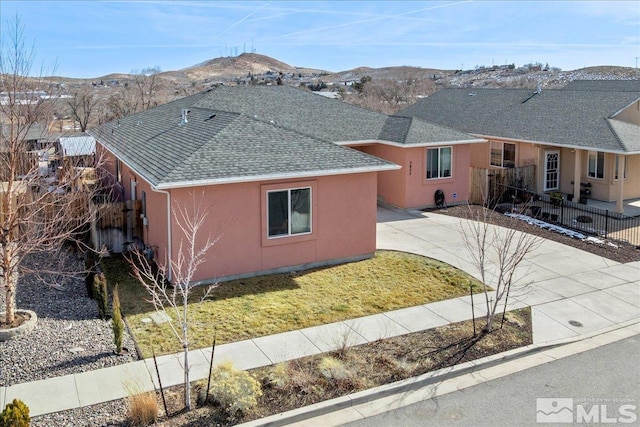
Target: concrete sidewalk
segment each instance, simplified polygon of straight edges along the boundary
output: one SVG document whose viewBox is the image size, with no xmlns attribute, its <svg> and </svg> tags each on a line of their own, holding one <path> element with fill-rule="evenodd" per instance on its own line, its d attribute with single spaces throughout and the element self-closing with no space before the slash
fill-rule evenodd
<svg viewBox="0 0 640 427">
<path fill-rule="evenodd" d="M 534 345 L 587 336 L 601 330 L 640 321 L 640 263 L 621 264 L 551 241 L 546 241 L 525 259 L 527 281 L 533 283 L 528 291 L 510 299 L 509 309 L 532 306 Z M 215 364 L 228 360 L 240 369 L 249 369 L 334 350 L 346 344 L 351 346 L 471 319 L 471 298 L 467 296 L 366 317 L 217 346 L 215 350 Z M 141 390 L 153 390 L 159 385 L 152 359 L 113 367 L 0 388 L 0 407 L 17 397 L 28 405 L 33 416 L 91 405 L 128 396 L 127 386 L 134 385 Z M 459 219 L 442 215 L 379 209 L 378 248 L 416 253 L 441 260 L 475 275 L 460 234 Z M 181 384 L 183 380 L 183 354 L 158 357 L 160 376 L 164 387 Z M 192 380 L 204 379 L 208 376 L 211 348 L 194 350 L 189 353 Z M 484 302 L 479 294 L 473 302 L 480 311 Z"/>
</svg>

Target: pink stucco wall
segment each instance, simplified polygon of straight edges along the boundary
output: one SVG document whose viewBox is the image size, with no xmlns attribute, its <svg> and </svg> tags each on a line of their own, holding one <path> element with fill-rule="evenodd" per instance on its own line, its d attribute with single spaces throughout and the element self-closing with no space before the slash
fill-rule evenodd
<svg viewBox="0 0 640 427">
<path fill-rule="evenodd" d="M 462 203 L 468 200 L 469 192 L 469 166 L 471 159 L 471 144 L 452 145 L 453 166 L 451 178 L 433 179 L 426 179 L 426 147 L 420 147 L 406 148 L 380 144 L 354 146 L 353 148 L 390 161 L 401 166 L 399 170 L 379 172 L 378 177 L 378 196 L 382 201 L 391 205 L 403 208 L 421 208 L 435 206 L 434 196 L 435 190 L 442 190 L 445 194 L 446 204 L 453 204 Z"/>
<path fill-rule="evenodd" d="M 262 272 L 286 270 L 293 266 L 319 265 L 342 261 L 369 257 L 375 252 L 376 236 L 376 173 L 366 173 L 321 177 L 308 179 L 219 185 L 170 190 L 171 210 L 176 213 L 179 207 L 191 209 L 200 202 L 207 212 L 206 224 L 199 236 L 197 245 L 203 244 L 208 237 L 219 239 L 208 255 L 208 261 L 199 267 L 194 280 L 210 281 L 229 277 L 251 275 Z M 312 232 L 307 235 L 271 239 L 267 237 L 266 208 L 266 192 L 270 190 L 292 188 L 312 187 Z M 136 181 L 136 198 L 140 199 L 145 192 L 148 223 L 144 228 L 144 242 L 154 249 L 156 261 L 162 264 L 167 258 L 168 249 L 167 195 L 153 190 L 147 182 L 123 164 L 122 177 L 126 200 L 131 198 L 131 180 Z M 174 260 L 182 243 L 186 243 L 175 220 L 172 219 L 172 252 Z"/>
<path fill-rule="evenodd" d="M 202 200 L 209 209 L 203 240 L 209 235 L 219 239 L 209 255 L 210 261 L 199 267 L 195 280 L 204 280 L 284 269 L 295 266 L 315 265 L 349 259 L 368 257 L 375 252 L 376 234 L 376 173 L 363 173 L 295 180 L 218 185 L 188 189 L 171 189 L 172 206 L 190 206 Z M 267 235 L 267 191 L 311 186 L 312 196 L 312 230 L 310 234 L 270 239 Z M 173 228 L 173 251 L 175 256 L 182 238 L 174 223 Z M 164 209 L 161 200 L 156 208 Z"/>
</svg>

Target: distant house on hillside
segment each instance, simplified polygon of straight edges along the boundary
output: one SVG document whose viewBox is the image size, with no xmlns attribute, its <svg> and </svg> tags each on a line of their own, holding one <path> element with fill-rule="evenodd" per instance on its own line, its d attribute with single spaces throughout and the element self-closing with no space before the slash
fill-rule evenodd
<svg viewBox="0 0 640 427">
<path fill-rule="evenodd" d="M 460 202 L 466 198 L 471 145 L 485 140 L 416 119 L 383 115 L 287 86 L 223 86 L 160 106 L 101 126 L 90 131 L 97 141 L 99 149 L 113 159 L 108 170 L 124 188 L 127 200 L 141 200 L 145 227 L 138 239 L 154 249 L 156 260 L 175 259 L 181 237 L 174 215 L 179 206 L 186 206 L 202 195 L 211 208 L 206 229 L 222 235 L 209 263 L 202 266 L 196 279 L 203 282 L 318 266 L 370 257 L 375 252 L 377 199 L 402 207 L 433 206 L 436 189 L 459 194 Z"/>
</svg>

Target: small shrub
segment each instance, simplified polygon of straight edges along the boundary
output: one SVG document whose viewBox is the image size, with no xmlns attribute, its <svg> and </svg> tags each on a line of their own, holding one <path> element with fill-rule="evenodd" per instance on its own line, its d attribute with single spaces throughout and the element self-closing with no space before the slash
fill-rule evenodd
<svg viewBox="0 0 640 427">
<path fill-rule="evenodd" d="M 0 427 L 28 427 L 30 424 L 29 408 L 25 403 L 18 399 L 14 399 L 11 403 L 7 404 L 5 408 L 0 415 Z"/>
<path fill-rule="evenodd" d="M 324 393 L 322 389 L 318 384 L 319 377 L 315 367 L 302 364 L 297 361 L 289 361 L 287 371 L 288 377 L 286 381 L 286 390 L 298 396 L 305 396 L 311 398 L 318 395 L 319 391 L 321 395 Z M 305 399 L 302 400 L 304 403 Z"/>
<path fill-rule="evenodd" d="M 351 372 L 347 369 L 345 365 L 342 361 L 332 357 L 323 357 L 318 364 L 318 368 L 322 376 L 327 379 L 331 379 L 340 380 L 346 379 L 352 376 Z"/>
<path fill-rule="evenodd" d="M 97 303 L 99 313 L 99 317 L 105 321 L 108 317 L 108 310 L 109 304 L 108 297 L 107 282 L 104 273 L 100 272 L 100 273 L 95 274 L 93 284 L 93 293 Z"/>
<path fill-rule="evenodd" d="M 264 387 L 284 388 L 286 384 L 288 377 L 287 367 L 286 364 L 281 362 L 275 365 L 263 379 L 262 383 Z"/>
<path fill-rule="evenodd" d="M 130 389 L 128 400 L 128 415 L 132 426 L 147 426 L 156 422 L 158 418 L 159 409 L 155 393 L 153 392 L 132 392 Z"/>
<path fill-rule="evenodd" d="M 120 308 L 119 296 L 118 292 L 118 288 L 116 285 L 113 290 L 112 301 L 112 328 L 114 335 L 114 343 L 116 347 L 116 353 L 121 355 L 123 347 L 124 325 Z"/>
<path fill-rule="evenodd" d="M 212 372 L 211 381 L 211 386 L 209 390 L 212 399 L 225 409 L 228 415 L 232 417 L 236 415 L 238 411 L 245 412 L 253 407 L 257 404 L 257 400 L 262 394 L 260 383 L 253 378 L 248 372 L 235 369 L 230 361 L 220 365 Z"/>
</svg>

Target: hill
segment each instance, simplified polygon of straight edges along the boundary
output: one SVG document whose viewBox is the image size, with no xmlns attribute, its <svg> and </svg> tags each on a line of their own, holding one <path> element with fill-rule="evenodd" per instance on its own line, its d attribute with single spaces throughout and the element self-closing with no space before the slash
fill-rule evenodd
<svg viewBox="0 0 640 427">
<path fill-rule="evenodd" d="M 326 71 L 295 67 L 267 56 L 254 53 L 244 53 L 236 57 L 225 57 L 217 58 L 174 72 L 162 73 L 176 77 L 180 77 L 184 76 L 191 81 L 218 80 L 224 80 L 247 77 L 249 73 L 253 75 L 260 75 L 268 73 L 293 73 L 316 74 L 326 73 Z"/>
</svg>

